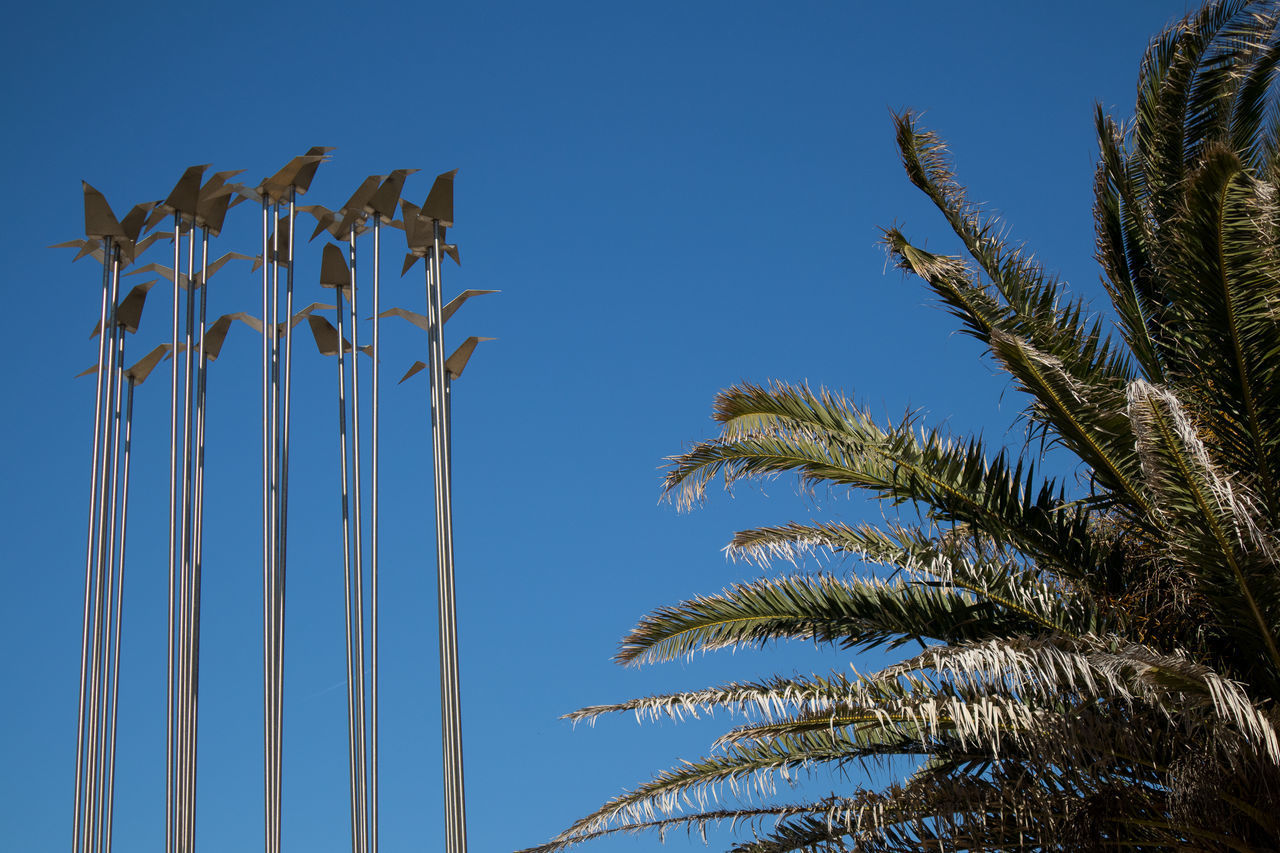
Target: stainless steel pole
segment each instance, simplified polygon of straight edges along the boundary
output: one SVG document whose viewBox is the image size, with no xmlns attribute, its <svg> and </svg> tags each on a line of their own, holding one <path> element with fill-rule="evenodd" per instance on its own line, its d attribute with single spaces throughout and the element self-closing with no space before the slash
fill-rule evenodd
<svg viewBox="0 0 1280 853">
<path fill-rule="evenodd" d="M 273 647 L 275 674 L 274 740 L 276 745 L 274 775 L 275 847 L 273 853 L 279 853 L 282 818 L 283 663 L 287 548 L 287 527 L 289 456 L 293 307 L 294 255 L 296 208 L 296 185 L 290 184 L 289 205 L 286 286 L 284 378 L 282 397 L 281 446 L 277 479 L 279 500 L 277 532 L 276 581 L 274 608 L 274 620 L 275 634 Z"/>
<path fill-rule="evenodd" d="M 179 282 L 181 213 L 174 211 L 174 232 L 172 341 L 170 463 L 168 612 L 168 669 L 166 691 L 166 853 L 175 853 L 177 841 L 177 807 L 176 784 L 177 780 L 176 701 L 175 667 L 177 660 L 177 646 L 175 602 L 177 583 L 177 414 L 180 286 Z"/>
<path fill-rule="evenodd" d="M 360 835 L 360 850 L 368 850 L 368 826 L 366 732 L 366 688 L 364 674 L 364 651 L 363 556 L 361 481 L 361 449 L 360 432 L 361 412 L 359 392 L 358 306 L 356 228 L 353 223 L 349 236 L 351 282 L 350 297 L 352 354 L 351 358 L 353 471 L 351 497 L 354 524 L 353 613 L 356 667 L 356 725 L 357 745 L 358 809 L 361 818 Z"/>
<path fill-rule="evenodd" d="M 272 197 L 271 220 L 274 226 L 271 239 L 271 254 L 267 267 L 271 272 L 270 318 L 264 315 L 264 323 L 270 326 L 269 422 L 270 435 L 268 468 L 269 472 L 267 530 L 271 543 L 268 553 L 270 561 L 267 586 L 270 594 L 270 670 L 268 695 L 269 715 L 264 722 L 269 732 L 270 789 L 268 793 L 268 802 L 272 851 L 277 850 L 279 821 L 277 806 L 276 781 L 280 752 L 280 745 L 276 730 L 276 710 L 279 700 L 276 690 L 279 664 L 276 653 L 276 639 L 278 632 L 275 599 L 278 587 L 278 513 L 280 418 L 279 383 L 280 377 L 279 324 L 280 207 L 278 197 Z"/>
<path fill-rule="evenodd" d="M 194 340 L 195 308 L 193 287 L 195 283 L 194 265 L 195 225 L 193 219 L 188 231 L 186 315 L 184 339 L 186 350 L 184 386 L 182 463 L 183 471 L 182 507 L 181 594 L 180 617 L 183 652 L 180 671 L 183 688 L 181 705 L 182 785 L 182 834 L 184 851 L 191 851 L 194 846 L 194 741 L 192 729 L 194 710 L 194 646 L 195 594 L 191 555 L 194 530 L 192 444 L 194 373 Z"/>
<path fill-rule="evenodd" d="M 93 599 L 94 559 L 96 542 L 99 469 L 103 435 L 102 414 L 106 335 L 111 276 L 111 259 L 114 255 L 112 237 L 104 237 L 103 280 L 101 299 L 99 348 L 97 369 L 88 520 L 82 634 L 80 686 L 77 718 L 76 797 L 73 821 L 73 851 L 81 853 L 86 829 L 84 810 L 87 791 L 86 716 L 91 659 L 90 652 L 90 636 L 92 631 L 91 604 Z"/>
<path fill-rule="evenodd" d="M 116 365 L 120 356 L 120 330 L 116 315 L 119 300 L 120 250 L 118 244 L 112 256 L 111 317 L 102 333 L 108 335 L 106 370 L 107 374 L 104 455 L 111 447 L 112 457 L 110 474 L 105 459 L 102 474 L 104 480 L 99 495 L 99 532 L 96 604 L 99 609 L 98 630 L 95 640 L 98 647 L 92 679 L 101 693 L 96 712 L 91 721 L 91 738 L 98 750 L 92 777 L 93 793 L 95 800 L 94 834 L 91 844 L 94 848 L 101 843 L 102 813 L 102 792 L 105 757 L 105 733 L 103 729 L 106 713 L 108 662 L 105 658 L 109 645 L 110 584 L 114 523 L 115 480 L 118 458 L 117 427 L 120 413 L 119 384 L 116 380 Z M 107 476 L 111 477 L 111 507 L 109 511 L 106 500 Z"/>
<path fill-rule="evenodd" d="M 203 457 L 206 373 L 205 344 L 208 283 L 208 228 L 201 228 L 200 302 L 198 315 L 199 341 L 196 357 L 195 415 L 191 465 L 194 470 L 191 483 L 192 490 L 190 568 L 191 579 L 190 722 L 189 843 L 192 850 L 195 846 L 196 814 L 196 797 L 198 781 L 200 640 L 201 624 L 203 500 Z M 194 244 L 195 227 L 193 222 L 191 240 Z M 188 291 L 188 304 L 195 294 Z M 194 276 L 188 280 L 194 285 Z"/>
<path fill-rule="evenodd" d="M 372 273 L 373 303 L 372 336 L 371 468 L 370 569 L 371 591 L 371 610 L 370 643 L 371 647 L 370 770 L 370 801 L 371 805 L 370 828 L 370 853 L 379 853 L 379 765 L 378 760 L 379 734 L 378 730 L 379 714 L 379 646 L 379 411 L 380 342 L 379 338 L 380 310 L 380 233 L 381 213 L 375 213 L 373 221 L 373 262 Z"/>
<path fill-rule="evenodd" d="M 262 368 L 262 529 L 263 672 L 264 840 L 266 853 L 274 853 L 273 785 L 272 706 L 271 700 L 273 675 L 271 650 L 273 643 L 272 618 L 272 563 L 271 550 L 273 545 L 269 523 L 270 515 L 270 419 L 269 374 L 271 357 L 270 353 L 275 330 L 271 324 L 268 301 L 270 272 L 269 221 L 270 207 L 268 197 L 264 188 L 262 198 L 262 319 L 263 323 Z"/>
<path fill-rule="evenodd" d="M 108 456 L 114 446 L 115 423 L 118 418 L 118 406 L 116 402 L 115 367 L 118 344 L 118 330 L 116 320 L 116 306 L 118 302 L 120 253 L 117 245 L 110 257 L 111 281 L 107 324 L 99 331 L 105 342 L 106 361 L 103 368 L 106 378 L 104 388 L 102 461 L 97 506 L 94 577 L 94 596 L 93 633 L 89 682 L 92 706 L 88 723 L 88 767 L 86 791 L 86 849 L 94 850 L 99 842 L 101 826 L 101 792 L 104 751 L 102 724 L 105 713 L 106 683 L 106 665 L 102 658 L 108 647 L 107 625 L 109 606 L 110 542 L 114 535 L 107 526 L 109 509 L 107 504 L 108 480 L 115 472 L 109 470 Z"/>
<path fill-rule="evenodd" d="M 348 479 L 348 457 L 346 419 L 346 400 L 345 343 L 343 314 L 348 310 L 342 305 L 342 287 L 337 288 L 337 352 L 339 375 L 339 427 L 341 454 L 341 485 L 346 642 L 349 756 L 352 853 L 362 853 L 358 788 L 356 720 L 355 711 L 355 669 L 352 615 L 352 571 Z"/>
<path fill-rule="evenodd" d="M 125 351 L 125 334 L 117 319 L 112 325 L 111 347 L 115 350 L 115 366 L 110 375 L 112 405 L 110 439 L 111 444 L 109 518 L 103 530 L 105 549 L 103 584 L 104 621 L 98 628 L 102 639 L 101 657 L 102 675 L 99 707 L 97 712 L 101 726 L 106 727 L 113 714 L 113 670 L 119 672 L 113 665 L 112 625 L 116 624 L 113 605 L 112 581 L 117 573 L 116 535 L 119 494 L 120 441 L 122 413 L 123 362 Z M 99 736 L 99 752 L 97 758 L 97 801 L 95 805 L 95 846 L 100 852 L 103 848 L 106 823 L 109 819 L 106 784 L 109 732 L 104 729 Z M 113 287 L 118 292 L 118 284 Z"/>
<path fill-rule="evenodd" d="M 442 675 L 442 723 L 445 754 L 447 811 L 446 820 L 451 853 L 466 853 L 464 779 L 460 726 L 460 685 L 458 677 L 458 662 L 452 531 L 449 422 L 444 413 L 445 387 L 440 222 L 433 219 L 433 241 L 429 295 L 434 333 L 431 337 L 431 372 L 436 433 L 433 443 L 437 484 L 437 545 Z"/>
<path fill-rule="evenodd" d="M 135 382 L 131 375 L 128 381 L 128 389 L 124 427 L 124 442 L 121 481 L 121 513 L 119 531 L 119 561 L 116 578 L 116 608 L 112 657 L 113 662 L 111 712 L 109 727 L 109 758 L 107 764 L 106 798 L 108 809 L 108 815 L 105 826 L 105 850 L 110 853 L 112 842 L 114 806 L 114 782 L 119 684 L 119 664 L 122 634 L 123 588 L 126 549 L 131 447 L 131 430 Z"/>
</svg>

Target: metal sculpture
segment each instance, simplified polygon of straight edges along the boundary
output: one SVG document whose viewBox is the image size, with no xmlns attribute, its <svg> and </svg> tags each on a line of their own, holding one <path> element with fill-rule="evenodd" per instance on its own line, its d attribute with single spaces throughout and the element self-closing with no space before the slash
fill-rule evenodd
<svg viewBox="0 0 1280 853">
<path fill-rule="evenodd" d="M 149 284 L 138 286 L 118 305 L 120 269 L 134 260 L 142 230 L 152 205 L 136 205 L 123 221 L 117 220 L 103 194 L 84 182 L 85 240 L 60 245 L 80 245 L 76 259 L 91 254 L 102 259 L 103 277 L 99 322 L 92 335 L 98 337 L 98 363 L 88 371 L 97 374 L 92 452 L 81 656 L 81 676 L 77 718 L 76 797 L 72 832 L 74 849 L 88 851 L 110 845 L 114 797 L 115 741 L 119 670 L 121 602 L 123 583 L 129 441 L 125 442 L 123 472 L 121 466 L 122 385 L 124 380 L 125 332 L 136 332 Z M 127 417 L 131 421 L 132 377 Z"/>
<path fill-rule="evenodd" d="M 234 189 L 240 198 L 260 202 L 262 209 L 262 254 L 255 260 L 254 269 L 262 268 L 262 389 L 263 645 L 264 797 L 265 845 L 266 853 L 278 853 L 281 845 L 282 799 L 283 675 L 285 599 L 287 568 L 287 524 L 292 372 L 292 330 L 298 321 L 293 314 L 295 226 L 298 196 L 307 192 L 321 163 L 327 160 L 332 148 L 313 147 L 252 188 L 237 184 Z M 285 323 L 280 322 L 280 267 L 285 269 L 284 306 Z M 283 337 L 283 377 L 281 371 L 281 342 Z M 287 214 L 280 213 L 283 204 L 287 204 Z"/>
<path fill-rule="evenodd" d="M 351 842 L 353 853 L 377 853 L 379 846 L 379 659 L 381 318 L 398 315 L 428 332 L 429 356 L 404 377 L 430 367 L 435 500 L 446 850 L 465 852 L 466 836 L 452 534 L 450 386 L 482 338 L 470 337 L 446 360 L 441 327 L 467 299 L 493 290 L 469 290 L 442 305 L 440 263 L 445 254 L 459 262 L 458 247 L 445 241 L 446 229 L 453 226 L 453 171 L 438 176 L 421 208 L 400 198 L 412 168 L 367 177 L 339 209 L 297 204 L 332 149 L 315 146 L 254 186 L 230 182 L 240 171 L 213 173 L 204 165 L 187 168 L 163 202 L 142 203 L 118 220 L 101 192 L 84 183 L 85 238 L 60 244 L 103 263 L 98 339 L 97 381 L 91 459 L 76 765 L 76 793 L 72 832 L 74 853 L 102 853 L 111 849 L 124 592 L 134 392 L 166 357 L 170 358 L 169 464 L 164 825 L 166 853 L 189 853 L 195 849 L 199 718 L 200 636 L 209 365 L 217 360 L 232 324 L 239 320 L 262 335 L 263 840 L 266 853 L 280 853 L 282 823 L 283 701 L 290 422 L 292 405 L 293 328 L 306 318 L 320 353 L 336 356 L 339 379 L 339 438 L 346 640 Z M 401 274 L 425 258 L 427 314 L 381 306 L 381 232 L 384 225 L 404 229 L 408 250 Z M 126 370 L 125 337 L 137 332 L 152 279 L 121 295 L 121 274 L 160 274 L 173 285 L 169 339 Z M 324 242 L 319 283 L 338 292 L 333 304 L 314 302 L 297 312 L 293 309 L 297 211 L 316 217 L 314 237 L 326 232 L 338 242 Z M 261 318 L 239 310 L 208 321 L 208 284 L 213 275 L 234 260 L 248 260 L 261 275 Z M 246 200 L 261 204 L 261 253 L 228 252 L 210 261 L 210 239 L 220 237 L 229 209 Z M 372 304 L 370 346 L 360 346 L 358 237 L 372 231 L 373 249 L 368 265 Z M 135 264 L 145 249 L 167 238 L 173 243 L 172 261 Z M 370 357 L 369 400 L 361 401 L 359 351 Z M 333 308 L 336 327 L 316 312 Z M 172 229 L 157 228 L 167 216 Z"/>
<path fill-rule="evenodd" d="M 411 255 L 429 247 L 426 281 L 427 299 L 431 324 L 429 337 L 432 415 L 440 652 L 443 762 L 445 795 L 446 850 L 450 853 L 465 853 L 467 847 L 462 742 L 456 606 L 454 580 L 451 467 L 449 457 L 450 439 L 450 420 L 446 413 L 446 378 L 443 336 L 443 309 L 441 279 L 441 265 L 445 228 L 454 226 L 453 188 L 457 169 L 437 176 L 421 208 L 412 217 L 405 211 L 406 236 Z"/>
</svg>

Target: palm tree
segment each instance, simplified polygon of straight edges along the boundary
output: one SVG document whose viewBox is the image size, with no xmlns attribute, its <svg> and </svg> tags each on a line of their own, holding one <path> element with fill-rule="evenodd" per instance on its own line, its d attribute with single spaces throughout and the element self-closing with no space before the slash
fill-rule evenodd
<svg viewBox="0 0 1280 853">
<path fill-rule="evenodd" d="M 1059 481 L 1039 472 L 1038 459 L 924 428 L 910 417 L 886 425 L 838 393 L 783 383 L 731 387 L 714 401 L 720 435 L 672 458 L 664 490 L 681 505 L 699 502 L 709 484 L 794 474 L 808 487 L 864 489 L 893 507 L 895 521 L 882 526 L 793 522 L 736 533 L 730 551 L 764 563 L 823 551 L 857 558 L 850 576 L 795 574 L 745 583 L 650 613 L 622 642 L 617 660 L 629 664 L 665 661 L 698 651 L 802 639 L 854 650 L 919 643 L 923 650 L 877 672 L 772 678 L 586 708 L 567 715 L 578 721 L 626 710 L 657 719 L 728 708 L 747 721 L 718 740 L 707 757 L 657 774 L 533 850 L 549 853 L 606 834 L 731 821 L 746 833 L 734 851 L 1143 849 L 1274 850 L 1280 843 L 1280 539 L 1280 149 L 1280 114 L 1271 82 L 1280 61 L 1276 2 L 1219 0 L 1160 35 L 1142 62 L 1135 119 L 1122 126 L 1098 110 L 1097 245 L 1120 336 L 1001 235 L 1000 225 L 968 201 L 940 140 L 909 113 L 896 116 L 897 139 L 908 176 L 935 204 L 964 245 L 969 259 L 928 253 L 891 228 L 883 238 L 897 265 L 921 278 L 1025 393 L 1032 434 L 1077 456 L 1085 477 Z M 915 761 L 904 781 L 881 788 L 838 791 L 815 801 L 681 810 L 751 780 L 906 756 Z"/>
</svg>

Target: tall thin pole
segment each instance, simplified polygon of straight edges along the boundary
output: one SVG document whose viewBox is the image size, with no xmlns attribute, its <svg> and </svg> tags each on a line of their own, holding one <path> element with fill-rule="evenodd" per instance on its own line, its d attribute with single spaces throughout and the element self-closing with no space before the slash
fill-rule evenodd
<svg viewBox="0 0 1280 853">
<path fill-rule="evenodd" d="M 353 467 L 351 503 L 354 517 L 353 617 L 354 621 L 355 657 L 359 664 L 356 670 L 356 713 L 358 792 L 358 810 L 361 816 L 360 847 L 362 851 L 368 850 L 368 825 L 366 732 L 364 660 L 363 549 L 361 483 L 361 449 L 360 432 L 361 412 L 359 390 L 358 308 L 356 228 L 353 224 L 349 237 L 351 287 L 350 294 L 352 357 L 351 355 Z"/>
<path fill-rule="evenodd" d="M 104 840 L 104 825 L 109 816 L 106 798 L 106 769 L 108 765 L 108 733 L 105 728 L 107 719 L 112 712 L 112 646 L 110 640 L 114 621 L 112 585 L 116 564 L 115 533 L 117 520 L 122 408 L 123 363 L 125 348 L 124 332 L 117 321 L 112 323 L 110 347 L 114 350 L 114 370 L 110 366 L 109 393 L 111 404 L 109 439 L 111 445 L 109 516 L 102 530 L 102 568 L 99 574 L 103 585 L 98 598 L 103 607 L 103 618 L 98 631 L 101 643 L 99 655 L 101 670 L 100 693 L 96 715 L 99 726 L 97 763 L 95 773 L 96 798 L 94 824 L 94 848 L 101 851 Z M 118 276 L 118 264 L 113 264 L 113 277 Z M 118 283 L 113 285 L 113 290 L 118 296 Z"/>
<path fill-rule="evenodd" d="M 274 853 L 279 853 L 281 842 L 282 776 L 282 754 L 283 656 L 286 577 L 290 411 L 291 386 L 294 252 L 294 230 L 296 214 L 296 186 L 290 184 L 289 200 L 284 335 L 284 385 L 276 387 L 281 406 L 279 469 L 276 476 L 278 501 L 276 533 L 276 565 L 273 607 L 274 713 L 273 739 L 275 746 L 273 773 Z"/>
<path fill-rule="evenodd" d="M 87 537 L 86 550 L 80 684 L 77 720 L 76 783 L 76 799 L 73 820 L 73 851 L 82 851 L 83 833 L 86 829 L 83 810 L 86 805 L 88 762 L 86 752 L 86 703 L 89 683 L 91 619 L 93 592 L 95 544 L 97 537 L 97 514 L 100 458 L 102 454 L 103 434 L 102 422 L 104 369 L 108 313 L 110 298 L 112 260 L 114 256 L 113 240 L 109 236 L 103 238 L 104 247 L 99 348 L 97 369 Z"/>
<path fill-rule="evenodd" d="M 183 651 L 180 667 L 182 686 L 181 718 L 182 778 L 181 796 L 182 812 L 182 841 L 185 852 L 194 847 L 194 785 L 195 769 L 193 722 L 194 712 L 194 666 L 195 592 L 191 558 L 194 534 L 192 445 L 194 373 L 194 345 L 195 306 L 193 289 L 195 285 L 194 264 L 195 225 L 193 220 L 188 231 L 186 314 L 184 340 L 186 351 L 184 389 L 182 459 L 183 476 L 182 499 L 181 579 L 180 588 L 182 602 L 179 610 Z"/>
<path fill-rule="evenodd" d="M 378 721 L 379 717 L 379 699 L 378 694 L 379 586 L 378 566 L 379 552 L 379 390 L 380 356 L 379 340 L 380 306 L 379 282 L 380 264 L 380 231 L 381 213 L 375 213 L 373 221 L 373 259 L 372 282 L 373 293 L 372 346 L 371 457 L 371 510 L 370 527 L 371 627 L 370 642 L 371 646 L 370 773 L 371 832 L 370 853 L 378 853 L 379 809 Z"/>
<path fill-rule="evenodd" d="M 189 849 L 195 850 L 195 833 L 198 756 L 199 690 L 202 571 L 203 489 L 203 455 L 206 373 L 205 345 L 208 281 L 208 228 L 201 228 L 201 255 L 198 353 L 194 353 L 196 368 L 194 428 L 191 438 L 192 451 L 189 465 L 192 469 L 191 486 L 189 572 L 191 576 L 189 694 L 189 762 L 188 827 Z M 194 249 L 195 226 L 193 222 L 189 246 Z M 188 291 L 188 315 L 194 294 Z M 189 281 L 194 287 L 195 277 L 189 274 Z"/>
<path fill-rule="evenodd" d="M 430 337 L 431 373 L 435 438 L 433 442 L 436 486 L 437 545 L 442 679 L 442 737 L 445 756 L 446 824 L 449 853 L 463 853 L 467 850 L 463 766 L 460 724 L 460 685 L 458 675 L 457 633 L 453 559 L 449 422 L 444 412 L 445 384 L 441 274 L 441 247 L 440 222 L 433 219 L 433 245 L 428 274 L 428 293 L 433 333 Z"/>
<path fill-rule="evenodd" d="M 271 480 L 270 461 L 271 421 L 270 416 L 269 375 L 275 330 L 271 324 L 268 300 L 271 256 L 269 242 L 269 226 L 270 204 L 264 189 L 262 197 L 262 321 L 263 325 L 262 360 L 262 548 L 263 666 L 263 691 L 264 817 L 266 853 L 273 853 L 275 834 L 274 830 L 273 791 L 274 763 L 272 698 L 273 688 L 272 646 L 274 633 L 272 623 L 272 540 L 270 526 L 270 488 Z"/>
<path fill-rule="evenodd" d="M 105 362 L 101 370 L 106 378 L 103 387 L 101 468 L 96 507 L 93 582 L 93 632 L 89 673 L 89 693 L 91 705 L 87 729 L 87 748 L 88 764 L 86 776 L 85 811 L 85 849 L 92 850 L 98 842 L 101 825 L 101 804 L 100 791 L 103 757 L 101 738 L 105 696 L 105 664 L 101 658 L 107 649 L 106 627 L 103 612 L 109 608 L 108 577 L 111 533 L 107 528 L 107 501 L 109 470 L 108 456 L 114 444 L 114 428 L 118 414 L 115 403 L 115 364 L 117 353 L 116 305 L 118 300 L 120 253 L 118 246 L 110 255 L 110 313 L 100 335 L 105 339 Z"/>
<path fill-rule="evenodd" d="M 125 564 L 131 445 L 131 430 L 135 382 L 131 375 L 128 380 L 126 412 L 124 427 L 124 443 L 121 482 L 121 511 L 119 531 L 119 562 L 116 578 L 116 608 L 112 656 L 113 664 L 111 710 L 109 726 L 109 746 L 106 790 L 107 814 L 104 849 L 110 853 L 112 840 L 114 805 L 114 782 L 119 684 L 119 663 L 122 633 L 123 587 Z"/>
<path fill-rule="evenodd" d="M 270 561 L 267 586 L 270 593 L 270 670 L 268 698 L 269 714 L 264 722 L 270 733 L 270 789 L 268 795 L 273 852 L 279 848 L 279 824 L 277 783 L 280 758 L 280 745 L 277 730 L 277 708 L 280 698 L 277 692 L 279 662 L 276 650 L 278 633 L 276 596 L 278 591 L 279 520 L 280 384 L 279 322 L 280 212 L 279 199 L 273 196 L 271 218 L 274 228 L 271 240 L 271 254 L 269 265 L 271 276 L 270 317 L 264 316 L 264 324 L 270 323 L 271 337 L 269 390 L 270 432 L 268 468 L 269 472 L 267 529 L 271 544 L 268 552 Z"/>
<path fill-rule="evenodd" d="M 346 396 L 345 345 L 343 316 L 347 309 L 342 305 L 342 287 L 337 289 L 337 350 L 339 378 L 339 429 L 341 456 L 341 487 L 346 645 L 349 752 L 351 835 L 353 853 L 360 853 L 360 818 L 358 788 L 355 701 L 355 666 L 352 630 L 352 572 L 348 477 L 347 418 Z"/>
<path fill-rule="evenodd" d="M 168 669 L 166 691 L 166 853 L 175 853 L 177 837 L 177 800 L 175 787 L 177 755 L 175 709 L 175 667 L 177 656 L 175 600 L 177 573 L 177 419 L 179 324 L 180 287 L 179 282 L 181 213 L 174 211 L 174 230 L 172 344 L 170 452 L 168 615 Z"/>
</svg>

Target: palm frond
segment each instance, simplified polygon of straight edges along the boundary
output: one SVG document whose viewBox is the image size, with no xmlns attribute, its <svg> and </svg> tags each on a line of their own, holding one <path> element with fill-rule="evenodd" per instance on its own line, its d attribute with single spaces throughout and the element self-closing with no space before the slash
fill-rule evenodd
<svg viewBox="0 0 1280 853">
<path fill-rule="evenodd" d="M 1067 503 L 1059 486 L 1052 479 L 1038 479 L 1034 466 L 1019 459 L 1011 464 L 1002 453 L 991 458 L 980 440 L 955 441 L 936 430 L 918 429 L 911 419 L 884 428 L 842 396 L 779 383 L 769 388 L 748 384 L 733 387 L 717 395 L 714 417 L 723 424 L 723 437 L 704 442 L 671 459 L 664 483 L 664 492 L 685 507 L 704 498 L 707 485 L 719 475 L 729 488 L 738 480 L 797 473 L 803 485 L 826 484 L 862 488 L 896 504 L 910 502 L 922 505 L 935 521 L 967 524 L 1030 555 L 1058 565 L 1091 566 L 1100 559 L 1094 539 L 1087 534 L 1088 515 L 1080 505 Z"/>
<path fill-rule="evenodd" d="M 1275 635 L 1280 593 L 1273 583 L 1277 554 L 1271 533 L 1261 527 L 1255 504 L 1247 492 L 1221 475 L 1176 398 L 1167 391 L 1138 380 L 1129 387 L 1129 408 L 1148 485 L 1161 496 L 1159 514 L 1172 533 L 1167 539 L 1174 553 L 1186 565 L 1193 566 L 1199 586 L 1212 607 L 1219 611 L 1221 622 L 1238 642 L 1245 667 L 1280 672 L 1280 652 Z"/>
<path fill-rule="evenodd" d="M 1221 92 L 1211 86 L 1196 86 L 1201 63 L 1215 46 L 1215 38 L 1235 20 L 1247 24 L 1250 0 L 1225 0 L 1208 4 L 1153 42 L 1141 66 L 1133 136 L 1138 166 L 1135 175 L 1140 201 L 1148 206 L 1155 221 L 1164 221 L 1176 215 L 1178 204 L 1178 188 L 1187 170 L 1188 156 L 1194 153 L 1198 138 L 1194 132 L 1212 129 L 1213 121 L 1220 109 Z"/>
<path fill-rule="evenodd" d="M 696 834 L 705 844 L 709 828 L 724 827 L 732 830 L 742 826 L 756 833 L 763 833 L 769 823 L 777 824 L 790 817 L 822 810 L 822 804 L 794 804 L 722 809 L 710 809 L 699 812 L 605 827 L 592 832 L 583 832 L 571 837 L 520 850 L 515 853 L 555 853 L 577 844 L 619 834 L 655 833 L 661 843 L 672 830 L 683 830 L 692 836 Z"/>
<path fill-rule="evenodd" d="M 564 846 L 578 841 L 580 836 L 593 834 L 609 828 L 639 824 L 675 814 L 687 808 L 703 811 L 723 793 L 738 797 L 766 797 L 774 794 L 778 780 L 789 782 L 798 778 L 816 765 L 855 760 L 864 753 L 868 755 L 891 753 L 882 743 L 865 745 L 844 732 L 826 731 L 780 737 L 765 743 L 729 747 L 723 754 L 684 762 L 679 766 L 658 773 L 649 781 L 610 800 L 595 812 L 577 821 L 551 842 Z"/>
<path fill-rule="evenodd" d="M 1277 258 L 1280 232 L 1280 201 L 1246 172 L 1238 154 L 1222 146 L 1211 146 L 1205 151 L 1199 167 L 1187 178 L 1185 211 L 1168 225 L 1167 241 L 1171 249 L 1164 278 L 1171 307 L 1166 313 L 1177 313 L 1182 352 L 1174 381 L 1191 400 L 1219 444 L 1221 455 L 1228 465 L 1253 479 L 1271 518 L 1280 520 L 1280 498 L 1272 472 L 1280 468 L 1280 347 L 1280 329 L 1273 310 L 1280 297 L 1280 262 Z"/>
<path fill-rule="evenodd" d="M 965 690 L 993 696 L 1010 695 L 1029 702 L 1050 703 L 1069 697 L 1092 697 L 1092 701 L 1112 701 L 1127 706 L 1140 701 L 1170 717 L 1201 712 L 1234 729 L 1260 753 L 1280 762 L 1280 744 L 1271 715 L 1256 705 L 1241 685 L 1206 666 L 1177 655 L 1163 654 L 1137 644 L 1111 639 L 1109 649 L 1094 639 L 1090 648 L 1078 650 L 1054 642 L 1008 638 L 998 641 L 986 641 L 930 647 L 914 657 L 884 669 L 868 680 L 877 684 L 898 680 L 914 691 Z"/>
<path fill-rule="evenodd" d="M 733 585 L 721 594 L 694 598 L 674 606 L 663 607 L 644 617 L 622 642 L 616 661 L 631 664 L 671 660 L 701 651 L 732 647 L 757 647 L 776 640 L 794 639 L 833 644 L 843 648 L 895 648 L 905 643 L 932 640 L 952 642 L 1042 630 L 1057 630 L 1062 611 L 1053 599 L 1025 597 L 997 583 L 999 576 L 991 572 L 983 585 L 966 588 L 873 579 L 842 580 L 829 576 L 792 576 Z"/>
<path fill-rule="evenodd" d="M 1164 381 L 1165 344 L 1157 324 L 1163 304 L 1154 287 L 1152 252 L 1157 243 L 1153 220 L 1141 206 L 1132 179 L 1133 160 L 1124 149 L 1124 132 L 1098 105 L 1095 112 L 1095 124 L 1099 141 L 1100 157 L 1094 183 L 1095 201 L 1094 208 L 1097 239 L 1097 258 L 1105 273 L 1104 283 L 1119 318 L 1120 332 L 1146 378 L 1156 381 Z"/>
<path fill-rule="evenodd" d="M 898 231 L 892 231 L 886 237 L 901 266 L 919 276 L 950 304 L 957 315 L 969 322 L 971 329 L 983 329 L 982 337 L 999 361 L 1017 378 L 1021 387 L 1035 402 L 1030 415 L 1039 425 L 1051 430 L 1087 464 L 1092 467 L 1100 482 L 1135 508 L 1145 508 L 1147 500 L 1133 477 L 1132 440 L 1124 423 L 1095 423 L 1098 413 L 1108 411 L 1098 403 L 1120 392 L 1123 386 L 1113 382 L 1084 382 L 1062 360 L 1016 334 L 1016 324 L 989 322 L 979 311 L 981 305 L 995 301 L 971 280 L 959 260 L 936 255 L 910 245 Z M 1073 393 L 1063 393 L 1068 386 Z"/>
<path fill-rule="evenodd" d="M 1066 301 L 1061 283 L 1046 276 L 1041 266 L 1020 248 L 1009 248 L 1003 237 L 999 220 L 985 215 L 967 199 L 964 189 L 955 178 L 945 144 L 934 132 L 921 129 L 915 116 L 909 112 L 894 115 L 898 145 L 908 177 L 936 205 L 994 288 L 995 294 L 973 282 L 964 265 L 952 258 L 942 263 L 935 255 L 927 264 L 925 254 L 914 249 L 896 229 L 886 232 L 886 245 L 911 269 L 942 266 L 936 279 L 949 282 L 949 287 L 935 288 L 973 335 L 986 342 L 993 331 L 1024 337 L 1065 364 L 1078 380 L 1113 384 L 1126 382 L 1133 377 L 1124 352 L 1115 348 L 1102 332 L 1100 318 L 1089 316 L 1081 301 Z M 955 286 L 962 280 L 968 286 Z"/>
<path fill-rule="evenodd" d="M 911 566 L 931 561 L 937 557 L 942 544 L 920 528 L 896 524 L 887 530 L 867 524 L 851 525 L 839 522 L 828 522 L 807 524 L 791 522 L 786 524 L 755 528 L 736 532 L 725 550 L 731 558 L 745 560 L 766 568 L 776 560 L 784 560 L 798 566 L 800 560 L 819 550 L 858 557 L 864 562 L 888 566 Z"/>
</svg>

